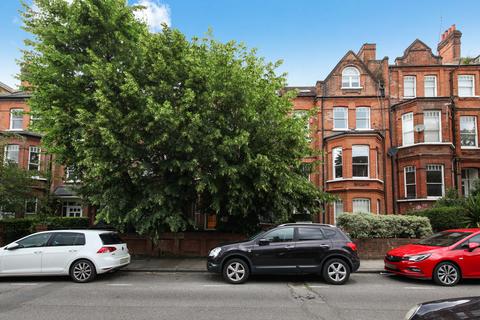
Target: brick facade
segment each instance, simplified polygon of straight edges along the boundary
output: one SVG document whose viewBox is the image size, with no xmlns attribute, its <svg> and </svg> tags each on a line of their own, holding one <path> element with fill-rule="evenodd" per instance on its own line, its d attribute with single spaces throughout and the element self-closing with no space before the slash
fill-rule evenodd
<svg viewBox="0 0 480 320">
<path fill-rule="evenodd" d="M 315 87 L 287 87 L 286 90 L 298 89 L 299 95 L 293 100 L 295 111 L 317 107 L 318 114 L 310 120 L 314 147 L 322 152 L 320 167 L 312 180 L 319 187 L 338 196 L 342 203 L 328 205 L 319 217 L 320 222 L 334 223 L 336 211 L 340 209 L 344 212 L 361 211 L 368 207 L 371 213 L 403 213 L 429 206 L 449 188 L 456 188 L 460 194 L 467 194 L 472 181 L 479 177 L 480 155 L 477 118 L 480 114 L 480 63 L 462 64 L 461 53 L 461 33 L 453 26 L 443 34 L 435 55 L 427 45 L 417 39 L 390 65 L 387 58 L 376 60 L 376 44 L 364 44 L 357 54 L 350 50 L 323 81 L 318 81 Z M 352 173 L 362 160 L 352 150 L 358 146 L 368 146 L 368 168 L 359 176 Z M 370 111 L 369 124 L 366 128 L 358 119 L 357 108 L 368 107 Z M 341 150 L 341 166 L 334 164 L 334 156 Z M 463 126 L 463 147 L 461 136 L 461 121 Z M 472 85 L 474 93 L 467 97 L 469 91 Z M 346 108 L 335 114 L 335 110 L 342 107 Z"/>
<path fill-rule="evenodd" d="M 65 168 L 54 161 L 52 155 L 48 154 L 42 147 L 41 143 L 42 135 L 38 133 L 34 132 L 30 129 L 31 119 L 29 112 L 30 111 L 27 101 L 29 94 L 24 92 L 16 92 L 11 89 L 0 92 L 0 134 L 3 138 L 0 152 L 2 152 L 2 158 L 6 157 L 11 147 L 15 154 L 12 161 L 17 163 L 19 167 L 28 170 L 32 176 L 32 188 L 31 192 L 32 200 L 38 203 L 38 199 L 42 198 L 48 193 L 56 200 L 57 214 L 71 216 L 92 216 L 92 211 L 80 198 L 74 191 L 74 185 L 66 181 L 65 174 Z M 20 216 L 34 214 L 38 212 L 38 205 L 26 206 L 24 212 L 17 212 L 15 216 Z M 7 208 L 0 208 L 0 217 L 4 216 L 8 216 L 12 214 Z M 30 153 L 39 153 L 37 161 Z M 12 115 L 18 115 L 17 121 L 12 120 Z M 11 111 L 18 110 L 18 113 Z"/>
</svg>

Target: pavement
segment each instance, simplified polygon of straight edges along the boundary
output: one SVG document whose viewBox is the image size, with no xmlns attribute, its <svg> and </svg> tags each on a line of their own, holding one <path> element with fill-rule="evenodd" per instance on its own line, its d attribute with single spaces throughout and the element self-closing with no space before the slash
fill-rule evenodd
<svg viewBox="0 0 480 320">
<path fill-rule="evenodd" d="M 207 320 L 343 320 L 402 320 L 409 309 L 418 303 L 432 300 L 479 295 L 480 280 L 463 281 L 455 287 L 440 287 L 429 281 L 415 280 L 382 274 L 364 273 L 354 273 L 347 284 L 340 286 L 330 285 L 317 276 L 255 276 L 243 285 L 233 285 L 225 283 L 220 275 L 196 272 L 172 273 L 138 272 L 118 272 L 99 276 L 96 281 L 85 284 L 74 283 L 67 277 L 52 277 L 0 278 L 0 320 L 93 320 L 175 320 L 184 319 Z"/>
<path fill-rule="evenodd" d="M 136 272 L 207 272 L 206 267 L 206 258 L 133 258 L 131 264 L 121 270 L 125 271 Z M 362 273 L 378 273 L 384 271 L 384 264 L 383 260 L 365 260 L 361 260 L 361 266 L 357 272 Z"/>
</svg>

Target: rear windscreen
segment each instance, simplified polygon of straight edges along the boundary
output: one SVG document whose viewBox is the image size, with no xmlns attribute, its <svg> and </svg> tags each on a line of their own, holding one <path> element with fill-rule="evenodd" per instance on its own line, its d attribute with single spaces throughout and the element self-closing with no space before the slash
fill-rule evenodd
<svg viewBox="0 0 480 320">
<path fill-rule="evenodd" d="M 121 244 L 125 242 L 119 237 L 117 233 L 104 233 L 99 235 L 104 245 L 108 245 Z"/>
</svg>

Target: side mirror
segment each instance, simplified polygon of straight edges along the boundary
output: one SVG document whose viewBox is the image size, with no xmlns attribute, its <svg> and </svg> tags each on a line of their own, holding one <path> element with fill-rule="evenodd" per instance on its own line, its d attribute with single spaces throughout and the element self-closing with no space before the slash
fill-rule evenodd
<svg viewBox="0 0 480 320">
<path fill-rule="evenodd" d="M 260 239 L 258 243 L 260 247 L 261 246 L 265 246 L 270 244 L 270 241 L 266 239 L 262 239 L 264 238 Z"/>
<path fill-rule="evenodd" d="M 15 243 L 13 243 L 5 247 L 5 250 L 15 250 L 23 247 L 22 245 Z"/>
<path fill-rule="evenodd" d="M 472 242 L 468 244 L 468 247 L 469 251 L 473 251 L 478 248 L 480 247 L 480 244 L 475 242 Z"/>
</svg>

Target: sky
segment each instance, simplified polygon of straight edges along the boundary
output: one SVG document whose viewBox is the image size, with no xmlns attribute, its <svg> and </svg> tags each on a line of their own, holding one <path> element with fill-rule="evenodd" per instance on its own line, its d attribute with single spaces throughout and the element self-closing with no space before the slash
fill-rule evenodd
<svg viewBox="0 0 480 320">
<path fill-rule="evenodd" d="M 391 64 L 417 37 L 429 45 L 435 54 L 440 34 L 452 24 L 456 24 L 458 30 L 462 31 L 462 56 L 480 56 L 480 0 L 405 0 L 401 1 L 373 0 L 230 0 L 128 0 L 129 4 L 141 3 L 146 9 L 137 16 L 148 23 L 152 32 L 159 32 L 162 21 L 183 32 L 188 38 L 204 35 L 210 27 L 216 39 L 222 41 L 236 40 L 258 49 L 258 54 L 268 61 L 283 60 L 283 65 L 278 69 L 279 73 L 287 72 L 288 85 L 303 86 L 313 86 L 317 80 L 323 80 L 348 50 L 358 51 L 363 43 L 377 43 L 377 59 L 388 56 Z M 21 29 L 22 22 L 18 12 L 21 8 L 20 0 L 0 0 L 0 81 L 14 88 L 19 84 L 15 77 L 19 70 L 16 60 L 20 58 L 24 39 L 30 36 Z"/>
</svg>

